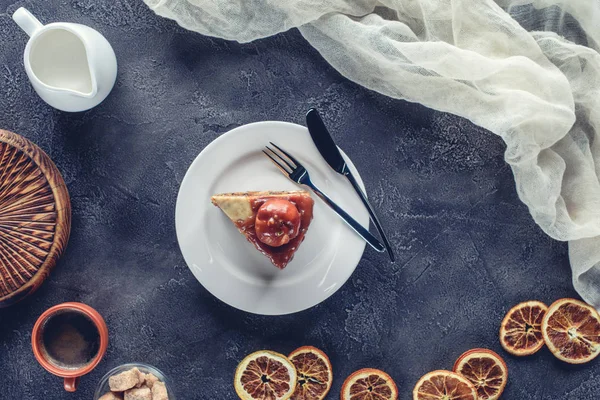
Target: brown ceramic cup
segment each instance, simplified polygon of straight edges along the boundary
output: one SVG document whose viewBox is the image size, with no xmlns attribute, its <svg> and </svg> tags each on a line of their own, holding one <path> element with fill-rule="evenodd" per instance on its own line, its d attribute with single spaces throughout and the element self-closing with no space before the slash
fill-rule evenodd
<svg viewBox="0 0 600 400">
<path fill-rule="evenodd" d="M 76 391 L 80 378 L 93 370 L 105 355 L 108 344 L 108 331 L 105 321 L 97 311 L 83 303 L 69 302 L 51 307 L 40 316 L 34 326 L 32 334 L 32 346 L 35 357 L 44 369 L 57 376 L 64 378 L 64 389 L 70 393 Z"/>
</svg>

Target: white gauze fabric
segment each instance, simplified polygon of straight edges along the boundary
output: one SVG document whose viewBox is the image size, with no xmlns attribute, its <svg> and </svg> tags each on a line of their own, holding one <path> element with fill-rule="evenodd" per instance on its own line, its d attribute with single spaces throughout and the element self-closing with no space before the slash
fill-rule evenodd
<svg viewBox="0 0 600 400">
<path fill-rule="evenodd" d="M 428 107 L 462 116 L 502 137 L 507 146 L 505 158 L 513 171 L 519 196 L 528 207 L 536 223 L 552 238 L 568 241 L 575 288 L 587 302 L 600 308 L 600 145 L 597 139 L 600 115 L 600 0 L 594 0 L 341 0 L 143 0 L 159 15 L 176 20 L 183 27 L 203 34 L 241 42 L 247 42 L 298 27 L 301 33 L 329 63 L 349 79 L 378 92 L 392 97 L 420 103 Z"/>
</svg>

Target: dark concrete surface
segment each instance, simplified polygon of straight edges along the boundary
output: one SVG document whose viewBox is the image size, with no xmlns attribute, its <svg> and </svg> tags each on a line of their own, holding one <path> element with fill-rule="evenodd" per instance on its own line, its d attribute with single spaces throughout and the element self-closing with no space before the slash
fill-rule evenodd
<svg viewBox="0 0 600 400">
<path fill-rule="evenodd" d="M 512 400 L 545 399 L 585 400 L 600 399 L 600 362 L 571 368 L 557 360 L 545 349 L 531 358 L 515 359 L 502 350 L 496 337 L 503 314 L 517 302 L 534 298 L 549 303 L 560 297 L 573 296 L 566 244 L 550 240 L 535 224 L 516 194 L 512 176 L 504 161 L 501 139 L 461 118 L 376 94 L 343 79 L 294 31 L 245 45 L 208 38 L 185 30 L 153 14 L 138 0 L 72 0 L 28 1 L 0 0 L 0 126 L 33 140 L 52 157 L 68 184 L 73 206 L 72 235 L 66 252 L 49 279 L 33 297 L 0 313 L 0 399 L 91 399 L 100 377 L 112 367 L 137 360 L 157 366 L 173 379 L 178 399 L 236 399 L 231 380 L 237 363 L 247 354 L 263 347 L 286 353 L 301 345 L 311 344 L 326 350 L 333 363 L 336 378 L 329 398 L 336 399 L 345 376 L 361 366 L 386 369 L 398 383 L 401 399 L 409 399 L 418 377 L 431 370 L 451 368 L 457 356 L 471 347 L 490 347 L 506 357 L 511 377 L 504 398 Z M 261 317 L 237 311 L 215 299 L 191 276 L 175 241 L 174 210 L 178 188 L 190 163 L 208 143 L 233 127 L 260 120 L 278 120 L 302 123 L 306 109 L 318 106 L 336 138 L 355 163 L 391 237 L 399 260 L 394 265 L 368 248 L 352 279 L 330 299 L 309 311 L 283 317 Z M 19 6 L 27 6 L 42 22 L 71 21 L 87 24 L 101 31 L 113 45 L 120 65 L 116 88 L 102 105 L 86 113 L 70 114 L 51 109 L 36 96 L 27 79 L 21 58 L 27 38 L 9 17 Z M 38 366 L 30 349 L 31 329 L 37 317 L 48 307 L 66 301 L 80 301 L 95 307 L 106 319 L 110 332 L 110 345 L 104 361 L 83 380 L 76 394 L 64 393 L 61 381 Z"/>
</svg>

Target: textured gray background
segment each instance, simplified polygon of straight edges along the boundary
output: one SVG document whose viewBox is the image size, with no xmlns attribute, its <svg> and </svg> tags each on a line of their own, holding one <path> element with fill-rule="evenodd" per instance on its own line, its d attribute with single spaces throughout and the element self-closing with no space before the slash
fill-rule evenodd
<svg viewBox="0 0 600 400">
<path fill-rule="evenodd" d="M 101 376 L 115 365 L 138 360 L 160 367 L 174 380 L 179 399 L 235 399 L 231 378 L 238 361 L 251 352 L 265 347 L 286 353 L 301 345 L 314 344 L 329 353 L 336 371 L 330 399 L 337 399 L 342 380 L 355 369 L 370 366 L 387 370 L 399 384 L 401 400 L 411 398 L 412 387 L 421 375 L 433 369 L 451 368 L 456 357 L 471 347 L 490 347 L 505 356 L 511 375 L 504 399 L 558 399 L 583 400 L 600 398 L 600 363 L 568 368 L 545 349 L 533 357 L 516 359 L 503 352 L 497 340 L 498 325 L 507 309 L 521 300 L 538 299 L 549 303 L 560 297 L 573 296 L 566 244 L 550 240 L 534 223 L 517 197 L 511 173 L 504 162 L 502 140 L 465 120 L 371 92 L 340 77 L 294 30 L 247 46 L 208 38 L 185 30 L 153 14 L 138 0 L 73 0 L 29 1 L 0 0 L 0 126 L 33 140 L 50 155 L 64 175 L 73 202 L 72 235 L 67 251 L 48 281 L 33 297 L 0 313 L 0 399 L 90 399 Z M 394 265 L 368 248 L 352 279 L 328 301 L 310 310 L 286 317 L 260 317 L 237 311 L 213 298 L 191 275 L 177 247 L 173 212 L 179 185 L 191 161 L 211 141 L 233 127 L 260 120 L 280 120 L 302 123 L 306 109 L 318 106 L 336 138 L 356 164 L 390 234 L 399 259 Z M 55 111 L 38 98 L 27 81 L 21 57 L 27 39 L 9 17 L 20 6 L 26 6 L 43 22 L 76 21 L 99 29 L 113 45 L 120 65 L 116 88 L 103 104 L 87 113 L 71 114 Z M 77 394 L 65 394 L 60 380 L 38 366 L 30 349 L 31 327 L 46 308 L 64 301 L 81 301 L 94 307 L 107 319 L 111 343 L 104 361 L 84 379 Z"/>
</svg>

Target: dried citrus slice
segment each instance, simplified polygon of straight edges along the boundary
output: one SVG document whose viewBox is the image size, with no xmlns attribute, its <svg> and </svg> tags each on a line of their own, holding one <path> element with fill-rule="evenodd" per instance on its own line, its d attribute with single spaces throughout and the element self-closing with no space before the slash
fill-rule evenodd
<svg viewBox="0 0 600 400">
<path fill-rule="evenodd" d="M 413 391 L 413 400 L 478 400 L 476 389 L 468 379 L 456 373 L 442 370 L 437 370 L 424 375 L 418 382 Z"/>
<path fill-rule="evenodd" d="M 508 369 L 503 359 L 496 353 L 487 349 L 473 349 L 464 353 L 459 357 L 454 366 L 453 371 L 465 377 L 475 386 L 479 400 L 497 400 L 503 392 L 507 382 L 508 376 Z"/>
<path fill-rule="evenodd" d="M 537 301 L 528 301 L 519 304 L 510 309 L 503 320 L 500 329 L 500 342 L 503 348 L 508 352 L 517 356 L 524 356 L 533 354 L 539 350 L 544 344 L 541 328 L 543 318 L 548 308 L 544 303 Z"/>
<path fill-rule="evenodd" d="M 288 357 L 297 370 L 298 378 L 295 390 L 290 400 L 324 400 L 331 388 L 333 379 L 332 368 L 330 361 L 326 354 L 314 347 L 310 346 L 304 346 L 293 351 Z"/>
<path fill-rule="evenodd" d="M 284 355 L 269 351 L 263 350 L 251 354 L 241 361 L 236 370 L 234 384 L 236 392 L 241 400 L 286 400 L 290 399 L 296 385 L 297 375 L 295 367 Z"/>
<path fill-rule="evenodd" d="M 600 354 L 600 316 L 594 308 L 580 301 L 573 299 L 560 299 L 553 303 L 549 308 L 543 320 L 542 329 L 544 340 L 550 351 L 560 360 L 573 364 L 581 364 L 592 360 Z"/>
<path fill-rule="evenodd" d="M 341 400 L 398 400 L 398 395 L 397 386 L 391 377 L 386 373 L 376 369 L 367 368 L 356 371 L 348 377 L 342 385 Z"/>
</svg>

